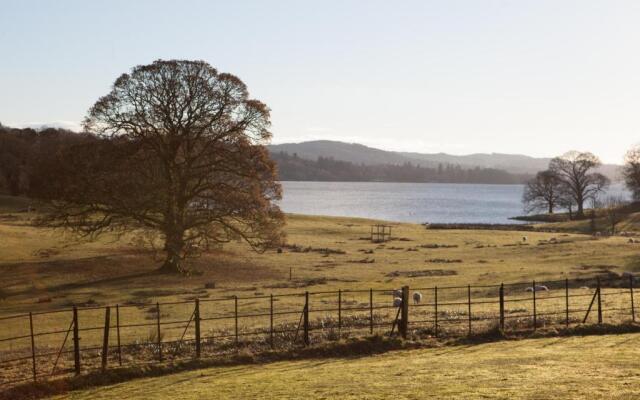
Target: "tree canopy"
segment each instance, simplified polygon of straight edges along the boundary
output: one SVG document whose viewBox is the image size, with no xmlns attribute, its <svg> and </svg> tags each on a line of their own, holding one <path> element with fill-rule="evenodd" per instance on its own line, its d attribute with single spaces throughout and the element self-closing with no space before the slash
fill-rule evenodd
<svg viewBox="0 0 640 400">
<path fill-rule="evenodd" d="M 50 173 L 36 189 L 37 196 L 51 202 L 52 207 L 46 218 L 47 223 L 73 229 L 87 235 L 136 229 L 159 233 L 163 239 L 166 258 L 162 268 L 168 271 L 181 271 L 183 258 L 205 247 L 242 238 L 258 251 L 275 243 L 280 235 L 284 217 L 274 202 L 281 197 L 281 189 L 276 180 L 275 167 L 264 146 L 270 138 L 270 115 L 266 105 L 251 98 L 244 83 L 233 75 L 219 72 L 204 61 L 160 60 L 148 65 L 137 66 L 116 80 L 111 91 L 97 101 L 89 111 L 84 123 L 85 130 L 93 136 L 85 142 L 65 148 L 49 160 L 56 168 L 43 161 L 42 168 Z"/>
</svg>

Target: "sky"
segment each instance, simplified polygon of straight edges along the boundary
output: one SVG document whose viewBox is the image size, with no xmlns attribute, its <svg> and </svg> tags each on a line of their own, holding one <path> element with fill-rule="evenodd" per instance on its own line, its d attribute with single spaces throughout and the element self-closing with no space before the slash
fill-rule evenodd
<svg viewBox="0 0 640 400">
<path fill-rule="evenodd" d="M 594 152 L 606 162 L 620 163 L 626 150 L 640 141 L 640 0 L 526 1 L 487 0 L 395 1 L 302 1 L 142 1 L 0 0 L 0 122 L 7 126 L 56 125 L 76 127 L 94 102 L 109 91 L 116 78 L 136 65 L 150 63 L 157 59 L 204 59 L 220 71 L 234 73 L 248 85 L 251 96 L 264 102 L 272 109 L 273 144 L 322 139 L 355 142 L 389 150 L 460 154 L 498 152 L 552 157 L 573 149 Z"/>
</svg>

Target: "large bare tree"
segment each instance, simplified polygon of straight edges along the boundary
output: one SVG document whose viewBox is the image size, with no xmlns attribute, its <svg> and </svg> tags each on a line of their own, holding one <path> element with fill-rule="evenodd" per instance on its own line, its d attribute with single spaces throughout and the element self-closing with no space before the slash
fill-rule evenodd
<svg viewBox="0 0 640 400">
<path fill-rule="evenodd" d="M 584 217 L 584 205 L 586 201 L 595 199 L 597 195 L 603 191 L 610 183 L 608 178 L 600 173 L 593 171 L 602 164 L 598 157 L 591 153 L 587 152 L 583 152 L 571 151 L 560 157 L 556 157 L 550 161 L 549 170 L 556 174 L 565 186 L 567 191 L 574 201 L 577 206 L 577 213 L 578 217 Z"/>
<path fill-rule="evenodd" d="M 623 167 L 623 175 L 627 188 L 630 190 L 635 201 L 640 201 L 640 146 L 636 146 L 627 152 L 625 158 L 625 163 Z"/>
<path fill-rule="evenodd" d="M 535 177 L 528 181 L 525 186 L 523 194 L 523 201 L 525 208 L 525 212 L 529 213 L 540 210 L 546 211 L 550 214 L 554 213 L 555 208 L 561 205 L 561 201 L 563 194 L 563 184 L 559 177 L 552 171 L 546 170 L 537 173 Z"/>
<path fill-rule="evenodd" d="M 188 255 L 211 244 L 243 239 L 258 251 L 278 241 L 283 221 L 283 215 L 273 201 L 280 198 L 281 189 L 276 180 L 275 165 L 270 159 L 264 145 L 270 137 L 269 109 L 262 103 L 250 98 L 245 84 L 235 76 L 219 72 L 204 61 L 167 61 L 159 60 L 149 65 L 138 66 L 117 79 L 110 93 L 98 100 L 90 110 L 84 124 L 86 131 L 94 135 L 94 139 L 57 154 L 55 172 L 44 166 L 53 176 L 43 179 L 54 184 L 41 184 L 40 196 L 51 201 L 52 207 L 47 219 L 48 223 L 74 229 L 89 236 L 107 231 L 124 231 L 138 229 L 160 233 L 166 256 L 162 269 L 171 272 L 183 271 L 182 260 Z"/>
</svg>

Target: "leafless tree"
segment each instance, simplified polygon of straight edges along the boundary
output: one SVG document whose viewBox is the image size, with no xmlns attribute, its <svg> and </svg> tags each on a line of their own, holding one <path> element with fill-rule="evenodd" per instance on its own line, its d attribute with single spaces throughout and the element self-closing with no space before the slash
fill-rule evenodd
<svg viewBox="0 0 640 400">
<path fill-rule="evenodd" d="M 61 152 L 54 161 L 55 169 L 44 167 L 51 174 L 50 185 L 40 185 L 39 196 L 50 201 L 52 208 L 46 219 L 49 224 L 70 228 L 87 235 L 95 235 L 107 231 L 127 231 L 138 229 L 159 233 L 163 241 L 166 258 L 161 269 L 170 272 L 183 271 L 182 259 L 200 249 L 241 238 L 259 251 L 279 241 L 284 216 L 273 202 L 281 197 L 281 187 L 276 181 L 275 167 L 263 145 L 270 137 L 269 109 L 262 103 L 250 98 L 245 84 L 235 76 L 219 72 L 204 61 L 160 61 L 138 67 L 117 79 L 110 93 L 99 99 L 89 112 L 84 124 L 85 130 L 95 136 L 89 142 Z"/>
<path fill-rule="evenodd" d="M 525 212 L 530 213 L 540 210 L 544 210 L 551 214 L 553 214 L 555 208 L 559 206 L 562 193 L 562 182 L 556 174 L 549 170 L 537 172 L 535 177 L 526 183 L 523 194 L 523 201 L 525 208 Z"/>
<path fill-rule="evenodd" d="M 593 170 L 601 165 L 600 159 L 591 153 L 571 151 L 562 156 L 552 159 L 549 165 L 549 170 L 556 174 L 565 186 L 567 191 L 577 206 L 577 213 L 578 217 L 584 217 L 584 205 L 587 200 L 592 200 L 607 187 L 610 183 L 609 179 L 603 175 L 593 171 Z"/>
<path fill-rule="evenodd" d="M 640 145 L 633 148 L 626 153 L 624 166 L 622 172 L 627 187 L 632 194 L 634 201 L 640 201 Z"/>
</svg>

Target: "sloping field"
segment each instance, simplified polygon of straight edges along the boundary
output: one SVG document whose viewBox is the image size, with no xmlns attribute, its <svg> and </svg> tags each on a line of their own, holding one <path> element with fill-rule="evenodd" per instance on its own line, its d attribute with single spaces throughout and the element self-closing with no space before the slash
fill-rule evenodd
<svg viewBox="0 0 640 400">
<path fill-rule="evenodd" d="M 120 398 L 125 399 L 265 399 L 327 399 L 331 398 L 350 399 L 399 399 L 454 398 L 475 399 L 488 398 L 511 399 L 631 399 L 640 397 L 640 334 L 616 335 L 522 340 L 467 346 L 457 346 L 394 352 L 368 357 L 278 362 L 272 364 L 211 368 L 155 378 L 143 379 L 101 388 L 72 393 L 61 398 L 96 400 Z"/>
</svg>

